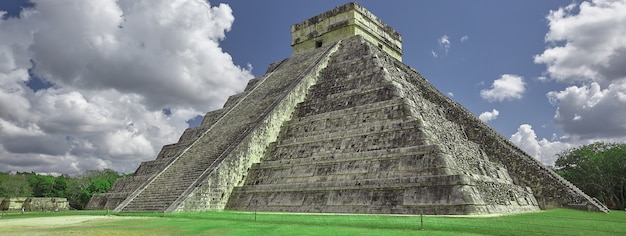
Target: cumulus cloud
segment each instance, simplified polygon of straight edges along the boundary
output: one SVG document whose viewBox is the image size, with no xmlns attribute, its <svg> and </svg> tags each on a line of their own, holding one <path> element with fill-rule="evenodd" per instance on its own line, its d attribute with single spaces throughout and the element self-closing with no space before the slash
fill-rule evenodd
<svg viewBox="0 0 626 236">
<path fill-rule="evenodd" d="M 555 91 L 549 92 L 547 95 L 551 102 L 558 105 L 554 119 L 555 124 L 559 126 L 565 132 L 569 134 L 578 136 L 583 139 L 621 137 L 626 136 L 626 80 L 621 80 L 610 84 L 607 89 L 602 89 L 598 83 L 594 82 L 588 85 L 578 86 L 571 86 L 562 91 L 557 92 Z"/>
<path fill-rule="evenodd" d="M 491 112 L 487 111 L 486 112 L 482 112 L 479 116 L 479 119 L 484 122 L 488 122 L 492 120 L 495 120 L 499 115 L 499 111 L 495 109 L 494 108 Z"/>
<path fill-rule="evenodd" d="M 518 146 L 527 153 L 548 166 L 553 166 L 558 154 L 567 149 L 574 148 L 584 145 L 600 141 L 610 143 L 621 143 L 626 142 L 626 137 L 598 138 L 582 139 L 574 135 L 565 135 L 560 137 L 555 134 L 554 133 L 550 140 L 543 138 L 538 138 L 532 126 L 528 124 L 521 124 L 519 127 L 517 132 L 510 137 L 510 141 Z"/>
<path fill-rule="evenodd" d="M 553 121 L 567 134 L 582 139 L 609 139 L 626 136 L 626 108 L 626 51 L 626 31 L 620 29 L 626 28 L 626 1 L 591 1 L 589 2 L 574 3 L 550 12 L 546 18 L 549 23 L 549 30 L 545 37 L 549 47 L 541 54 L 534 57 L 535 63 L 545 64 L 547 69 L 544 74 L 557 81 L 577 84 L 568 87 L 561 91 L 551 91 L 547 95 L 551 103 L 557 106 Z"/>
<path fill-rule="evenodd" d="M 35 0 L 33 8 L 23 10 L 19 18 L 8 18 L 0 20 L 0 117 L 0 171 L 29 171 L 53 173 L 76 173 L 91 169 L 111 168 L 124 173 L 132 172 L 141 161 L 154 159 L 162 145 L 175 142 L 187 125 L 186 121 L 209 110 L 221 107 L 227 97 L 242 90 L 252 76 L 250 71 L 234 64 L 230 55 L 222 51 L 218 43 L 224 39 L 234 20 L 230 7 L 226 5 L 211 6 L 208 2 L 188 0 L 113 0 L 91 1 L 71 0 L 53 1 Z M 53 86 L 37 90 L 28 86 L 35 75 Z"/>
<path fill-rule="evenodd" d="M 518 145 L 524 150 L 547 165 L 552 165 L 556 158 L 556 154 L 566 149 L 599 141 L 608 142 L 626 142 L 626 86 L 626 31 L 620 29 L 626 28 L 626 1 L 607 1 L 595 0 L 572 4 L 550 12 L 547 16 L 549 30 L 545 37 L 547 48 L 540 54 L 534 57 L 534 63 L 546 65 L 546 71 L 537 79 L 541 82 L 551 80 L 572 84 L 560 91 L 552 91 L 547 93 L 548 100 L 557 107 L 553 120 L 554 124 L 561 128 L 564 134 L 560 137 L 554 137 L 550 140 L 538 138 L 530 125 L 526 124 L 521 125 L 516 133 L 511 136 L 511 141 Z"/>
<path fill-rule="evenodd" d="M 545 165 L 552 166 L 556 160 L 556 155 L 564 150 L 578 145 L 568 142 L 561 142 L 558 137 L 553 137 L 553 140 L 548 140 L 544 138 L 538 139 L 536 134 L 531 125 L 527 124 L 521 124 L 519 127 L 517 132 L 510 137 L 510 141 L 514 143 L 531 156 L 545 164 Z"/>
<path fill-rule="evenodd" d="M 481 90 L 480 94 L 482 98 L 488 101 L 492 102 L 496 101 L 513 100 L 521 99 L 525 91 L 525 83 L 522 77 L 517 75 L 507 74 L 503 74 L 500 78 L 494 81 L 490 89 Z"/>
<path fill-rule="evenodd" d="M 576 3 L 551 11 L 547 17 L 549 24 L 549 32 L 545 35 L 545 40 L 550 46 L 541 54 L 534 57 L 535 63 L 545 64 L 550 77 L 557 80 L 569 82 L 590 81 L 601 81 L 605 82 L 626 78 L 626 31 L 622 30 L 626 25 L 626 1 L 608 1 L 596 0 L 590 2 L 584 1 L 577 7 Z"/>
</svg>

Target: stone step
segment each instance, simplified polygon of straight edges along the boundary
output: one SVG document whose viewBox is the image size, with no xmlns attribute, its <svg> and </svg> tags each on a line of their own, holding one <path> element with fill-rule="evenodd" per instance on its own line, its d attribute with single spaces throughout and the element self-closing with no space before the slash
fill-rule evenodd
<svg viewBox="0 0 626 236">
<path fill-rule="evenodd" d="M 360 179 L 391 178 L 426 175 L 445 175 L 453 172 L 449 167 L 441 153 L 425 151 L 420 152 L 404 153 L 393 155 L 368 156 L 363 158 L 354 158 L 356 157 L 342 159 L 341 157 L 321 159 L 311 158 L 304 158 L 307 160 L 294 159 L 293 162 L 284 160 L 279 161 L 263 162 L 253 165 L 249 172 L 246 184 L 265 184 L 298 183 L 327 182 L 354 180 Z"/>
<path fill-rule="evenodd" d="M 258 197 L 254 200 L 249 201 L 247 205 L 242 205 L 238 207 L 228 207 L 232 210 L 253 210 L 267 212 L 297 212 L 320 213 L 338 213 L 361 214 L 391 214 L 414 215 L 460 215 L 483 214 L 502 214 L 518 212 L 535 211 L 540 210 L 535 206 L 495 206 L 483 204 L 465 204 L 443 203 L 430 204 L 408 205 L 397 204 L 401 199 L 386 201 L 377 201 L 370 205 L 354 204 L 330 205 L 321 204 L 308 200 L 309 197 L 303 201 L 305 204 L 293 206 L 260 204 L 257 202 L 269 202 L 268 197 L 264 196 L 265 198 Z M 330 193 L 322 192 L 320 193 L 314 193 L 325 201 Z M 379 199 L 384 199 L 384 196 L 381 197 L 375 196 Z"/>
<path fill-rule="evenodd" d="M 135 175 L 151 175 L 159 171 L 169 163 L 173 160 L 171 159 L 157 159 L 155 160 L 142 162 L 135 172 Z"/>
<path fill-rule="evenodd" d="M 162 211 L 168 208 L 169 206 L 175 199 L 173 200 L 163 198 L 159 199 L 151 198 L 138 198 L 133 204 L 129 204 L 129 205 L 125 207 L 124 211 L 134 212 L 135 211 L 151 211 L 153 210 Z"/>
<path fill-rule="evenodd" d="M 462 204 L 475 206 L 504 207 L 509 210 L 512 204 L 516 207 L 531 207 L 533 211 L 539 209 L 529 189 L 509 183 L 495 182 L 486 181 L 465 175 L 446 175 L 444 176 L 429 176 L 365 180 L 304 184 L 263 185 L 240 187 L 236 187 L 227 206 L 228 209 L 236 210 L 240 207 L 256 207 L 256 209 L 273 209 L 278 210 L 281 206 L 290 207 L 302 207 L 315 206 L 324 212 L 333 212 L 332 208 L 340 206 L 360 206 L 375 207 L 380 204 L 390 207 L 402 207 L 417 206 L 422 207 L 433 206 L 457 205 Z M 494 192 L 479 192 L 486 186 L 492 188 Z M 492 209 L 483 213 L 496 212 L 502 213 L 502 209 Z M 383 213 L 377 210 L 373 212 Z"/>
<path fill-rule="evenodd" d="M 194 141 L 202 135 L 209 127 L 205 126 L 196 126 L 198 127 L 189 128 L 185 130 L 179 139 L 178 143 L 190 143 Z"/>
<path fill-rule="evenodd" d="M 365 122 L 344 122 L 331 122 L 323 124 L 320 124 L 316 127 L 304 127 L 287 127 L 287 129 L 293 130 L 290 136 L 288 132 L 280 138 L 278 145 L 287 145 L 295 143 L 303 143 L 312 142 L 318 140 L 334 139 L 347 137 L 351 137 L 363 135 L 369 135 L 381 132 L 394 131 L 406 129 L 416 129 L 416 133 L 421 126 L 421 124 L 416 120 L 376 120 L 372 122 L 363 121 Z M 342 123 L 342 125 L 337 125 L 337 123 Z M 300 131 L 299 133 L 295 133 L 295 131 Z"/>
<path fill-rule="evenodd" d="M 409 112 L 405 108 L 406 106 L 401 98 L 395 98 L 389 100 L 381 101 L 362 105 L 335 111 L 330 111 L 325 113 L 305 116 L 295 116 L 289 121 L 285 122 L 284 127 L 305 126 L 309 123 L 313 123 L 322 121 L 331 120 L 347 119 L 352 120 L 370 120 L 374 119 L 378 120 L 399 118 L 407 116 Z"/>
<path fill-rule="evenodd" d="M 349 181 L 335 181 L 311 183 L 293 183 L 281 184 L 253 185 L 236 187 L 236 192 L 241 194 L 255 192 L 282 192 L 305 191 L 319 191 L 340 190 L 363 189 L 393 188 L 400 189 L 412 187 L 441 186 L 472 185 L 472 180 L 464 175 L 440 175 L 438 176 L 417 176 L 394 178 L 361 179 Z"/>
<path fill-rule="evenodd" d="M 150 176 L 146 175 L 134 175 L 136 176 L 131 176 L 123 178 L 117 179 L 115 183 L 111 186 L 110 192 L 131 192 L 133 191 L 140 186 L 143 182 L 147 180 Z"/>
<path fill-rule="evenodd" d="M 345 162 L 363 160 L 372 160 L 385 159 L 390 160 L 402 158 L 409 156 L 426 155 L 431 155 L 444 153 L 438 145 L 421 145 L 419 146 L 413 146 L 379 150 L 375 150 L 359 152 L 337 153 L 317 153 L 311 157 L 294 159 L 264 160 L 260 163 L 253 164 L 253 168 L 268 168 L 303 165 L 308 165 L 311 163 L 317 163 L 321 164 L 341 162 Z"/>
<path fill-rule="evenodd" d="M 157 156 L 157 160 L 162 159 L 170 159 L 178 155 L 187 147 L 192 143 L 190 142 L 186 142 L 184 143 L 176 143 L 165 145 L 163 146 L 161 150 Z"/>
<path fill-rule="evenodd" d="M 395 97 L 394 89 L 386 87 L 381 87 L 367 93 L 360 93 L 352 94 L 348 93 L 341 99 L 335 99 L 329 100 L 321 99 L 317 100 L 313 99 L 300 103 L 296 109 L 297 116 L 302 117 L 311 115 L 324 113 L 332 111 L 336 111 L 382 101 L 389 100 Z"/>
<path fill-rule="evenodd" d="M 363 94 L 385 88 L 385 85 L 379 82 L 356 79 L 354 79 L 352 83 L 343 82 L 339 84 L 329 84 L 328 86 L 324 86 L 316 87 L 309 92 L 312 96 L 307 100 L 310 102 L 315 102 L 331 100 L 336 99 L 344 100 L 349 97 L 354 95 Z"/>
<path fill-rule="evenodd" d="M 336 93 L 340 93 L 346 91 L 364 89 L 371 89 L 377 87 L 384 87 L 385 83 L 379 78 L 385 75 L 381 70 L 372 70 L 364 69 L 362 73 L 358 75 L 352 75 L 348 77 L 335 77 L 334 73 L 342 73 L 329 67 L 322 75 L 323 81 L 315 85 L 311 88 L 310 93 L 316 96 L 325 97 Z M 324 80 L 324 76 L 329 78 Z"/>
<path fill-rule="evenodd" d="M 388 130 L 384 132 L 379 131 L 375 132 L 341 137 L 331 137 L 314 141 L 307 140 L 307 142 L 294 142 L 287 144 L 283 144 L 271 145 L 267 155 L 265 156 L 264 160 L 273 160 L 284 159 L 303 158 L 310 157 L 317 153 L 338 153 L 359 152 L 376 150 L 389 149 L 427 144 L 426 136 L 422 132 L 417 132 L 413 129 L 397 129 L 395 130 Z"/>
<path fill-rule="evenodd" d="M 347 166 L 350 162 L 344 165 L 324 166 L 312 166 L 307 168 L 301 166 L 279 170 L 275 170 L 265 171 L 268 169 L 258 170 L 254 170 L 249 173 L 247 177 L 255 177 L 253 181 L 246 182 L 246 184 L 253 185 L 272 185 L 328 183 L 333 182 L 356 181 L 368 179 L 389 178 L 399 178 L 421 176 L 440 175 L 452 172 L 444 166 L 414 166 L 409 169 L 402 170 L 394 169 L 398 167 L 392 164 L 388 165 L 383 168 L 384 162 L 380 162 L 369 165 L 357 166 L 363 169 L 351 169 L 339 170 L 338 166 Z M 376 168 L 383 169 L 384 172 L 375 172 Z"/>
<path fill-rule="evenodd" d="M 216 110 L 210 111 L 206 113 L 202 121 L 200 126 L 209 127 L 214 124 L 215 121 L 221 116 L 224 111 L 224 109 L 218 109 Z"/>
</svg>

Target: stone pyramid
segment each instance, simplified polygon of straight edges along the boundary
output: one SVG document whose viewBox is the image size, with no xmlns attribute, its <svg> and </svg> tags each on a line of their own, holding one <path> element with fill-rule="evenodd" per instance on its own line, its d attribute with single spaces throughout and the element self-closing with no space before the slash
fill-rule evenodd
<svg viewBox="0 0 626 236">
<path fill-rule="evenodd" d="M 521 212 L 560 207 L 602 211 L 606 208 L 511 143 L 464 108 L 439 92 L 416 71 L 402 63 L 401 36 L 357 3 L 349 3 L 292 26 L 294 56 L 269 66 L 266 74 L 250 81 L 244 92 L 230 97 L 222 109 L 207 113 L 200 126 L 186 130 L 177 144 L 165 145 L 155 160 L 142 163 L 132 177 L 118 180 L 109 193 L 94 196 L 88 205 L 89 209 L 114 209 L 118 211 L 155 211 L 162 212 L 218 210 L 417 214 L 483 214 Z"/>
</svg>

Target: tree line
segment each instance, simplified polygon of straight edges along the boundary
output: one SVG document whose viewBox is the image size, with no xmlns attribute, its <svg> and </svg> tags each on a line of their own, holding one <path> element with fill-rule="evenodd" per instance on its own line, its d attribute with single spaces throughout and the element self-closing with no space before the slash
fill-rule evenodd
<svg viewBox="0 0 626 236">
<path fill-rule="evenodd" d="M 92 195 L 100 193 L 107 193 L 116 179 L 126 176 L 110 169 L 103 170 L 95 170 L 89 171 L 77 176 L 60 175 L 60 176 L 43 175 L 31 172 L 18 172 L 16 173 L 0 172 L 0 197 L 56 197 L 67 198 L 71 207 L 75 209 L 83 209 L 89 201 Z"/>
<path fill-rule="evenodd" d="M 624 210 L 626 206 L 625 204 L 626 192 L 626 144 L 622 143 L 611 143 L 598 142 L 591 144 L 566 150 L 556 155 L 558 158 L 555 163 L 555 169 L 557 173 L 578 187 L 587 194 L 598 199 L 612 209 Z"/>
</svg>

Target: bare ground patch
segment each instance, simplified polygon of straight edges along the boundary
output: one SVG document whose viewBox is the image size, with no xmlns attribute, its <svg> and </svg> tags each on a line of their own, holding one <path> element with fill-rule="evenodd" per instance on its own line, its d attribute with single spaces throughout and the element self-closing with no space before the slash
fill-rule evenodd
<svg viewBox="0 0 626 236">
<path fill-rule="evenodd" d="M 109 216 L 94 216 L 87 215 L 83 216 L 63 216 L 41 217 L 18 219 L 0 219 L 0 235 L 59 235 L 58 233 L 63 234 L 60 232 L 69 232 L 66 230 L 58 230 L 60 229 L 85 228 L 81 226 L 92 224 L 99 224 L 104 222 L 108 222 L 132 219 L 139 219 L 145 217 L 131 217 Z M 89 233 L 79 230 L 69 230 L 72 234 L 79 235 L 83 235 L 83 233 Z"/>
</svg>

